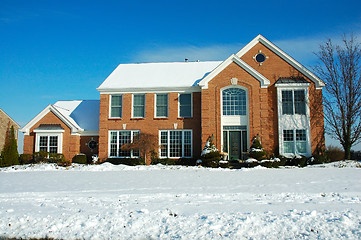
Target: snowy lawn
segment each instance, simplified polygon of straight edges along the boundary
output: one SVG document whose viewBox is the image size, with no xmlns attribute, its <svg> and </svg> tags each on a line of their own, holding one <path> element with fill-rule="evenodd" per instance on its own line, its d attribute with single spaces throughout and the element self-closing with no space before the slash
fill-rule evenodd
<svg viewBox="0 0 361 240">
<path fill-rule="evenodd" d="M 20 166 L 0 169 L 0 237 L 78 239 L 295 239 L 361 239 L 361 170 L 360 164 L 351 161 L 303 168 L 291 168 L 269 169 L 262 168 L 234 170 L 176 166 L 140 166 L 134 167 L 106 164 L 91 166 L 75 165 L 68 169 L 60 168 L 50 164 L 31 166 Z"/>
</svg>

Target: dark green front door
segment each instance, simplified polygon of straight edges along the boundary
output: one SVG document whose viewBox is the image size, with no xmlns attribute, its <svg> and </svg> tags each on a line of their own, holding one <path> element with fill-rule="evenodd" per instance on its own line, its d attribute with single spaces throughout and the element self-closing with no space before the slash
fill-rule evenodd
<svg viewBox="0 0 361 240">
<path fill-rule="evenodd" d="M 232 160 L 237 160 L 241 158 L 241 132 L 239 131 L 229 131 L 229 159 Z"/>
</svg>

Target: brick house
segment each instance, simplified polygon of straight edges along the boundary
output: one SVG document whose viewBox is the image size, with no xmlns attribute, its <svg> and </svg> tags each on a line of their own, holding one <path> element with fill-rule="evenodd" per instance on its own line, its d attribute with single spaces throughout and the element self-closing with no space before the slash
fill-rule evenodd
<svg viewBox="0 0 361 240">
<path fill-rule="evenodd" d="M 0 108 L 0 152 L 2 151 L 5 143 L 6 135 L 9 129 L 13 126 L 15 131 L 15 138 L 18 139 L 18 131 L 20 127 L 13 119 Z"/>
<path fill-rule="evenodd" d="M 288 156 L 299 154 L 310 156 L 324 147 L 324 129 L 322 99 L 322 88 L 325 84 L 316 76 L 260 34 L 237 53 L 222 61 L 163 63 L 120 64 L 99 87 L 100 98 L 98 135 L 94 135 L 99 143 L 98 155 L 100 159 L 128 157 L 139 157 L 139 151 L 123 151 L 119 148 L 125 143 L 130 142 L 141 133 L 148 133 L 158 137 L 160 147 L 158 151 L 160 158 L 198 158 L 209 136 L 213 135 L 216 146 L 220 151 L 227 152 L 230 159 L 242 159 L 249 150 L 253 137 L 259 135 L 265 150 Z M 38 150 L 36 138 L 41 124 L 60 124 L 65 131 L 64 121 L 50 109 L 48 113 L 35 118 L 21 130 L 25 130 L 24 153 Z M 63 139 L 62 147 L 69 149 L 69 157 L 81 150 L 81 138 L 76 131 L 72 141 Z M 73 147 L 68 146 L 72 142 Z"/>
</svg>

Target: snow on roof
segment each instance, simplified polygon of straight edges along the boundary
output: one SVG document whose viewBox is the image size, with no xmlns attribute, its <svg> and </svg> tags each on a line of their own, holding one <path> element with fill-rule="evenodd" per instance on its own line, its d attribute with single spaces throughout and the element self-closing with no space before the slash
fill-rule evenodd
<svg viewBox="0 0 361 240">
<path fill-rule="evenodd" d="M 98 90 L 101 91 L 112 89 L 156 88 L 167 87 L 188 87 L 197 86 L 197 83 L 221 63 L 223 61 L 208 61 L 202 62 L 196 61 L 198 62 L 176 62 L 154 63 L 124 64 L 120 64 L 105 80 L 99 87 Z"/>
<path fill-rule="evenodd" d="M 100 100 L 76 100 L 74 101 L 60 101 L 56 102 L 53 106 L 55 108 L 68 120 L 75 126 L 85 130 L 86 131 L 99 131 L 99 108 Z"/>
</svg>

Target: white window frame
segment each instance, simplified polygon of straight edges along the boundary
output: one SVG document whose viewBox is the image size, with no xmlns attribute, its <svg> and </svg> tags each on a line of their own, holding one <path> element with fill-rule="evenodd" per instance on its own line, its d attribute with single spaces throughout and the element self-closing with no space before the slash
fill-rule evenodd
<svg viewBox="0 0 361 240">
<path fill-rule="evenodd" d="M 138 119 L 145 118 L 146 106 L 146 94 L 144 93 L 135 93 L 133 94 L 132 95 L 132 108 L 131 112 L 132 118 L 136 118 Z M 138 116 L 134 116 L 134 96 L 136 95 L 144 95 L 144 106 L 143 115 L 142 117 Z"/>
<path fill-rule="evenodd" d="M 307 91 L 304 89 L 297 88 L 295 89 L 282 89 L 281 92 L 281 99 L 282 105 L 281 103 L 282 110 L 282 111 L 281 111 L 283 115 L 306 115 L 307 107 L 307 102 L 306 95 Z M 291 114 L 284 114 L 283 112 L 283 103 L 282 99 L 283 91 L 291 91 L 292 93 L 292 109 L 293 113 Z M 305 107 L 305 112 L 304 114 L 296 113 L 295 96 L 295 91 L 303 91 L 304 93 L 305 103 L 304 101 Z"/>
<path fill-rule="evenodd" d="M 171 129 L 167 130 L 159 130 L 159 158 L 168 158 L 172 159 L 187 158 L 192 158 L 193 156 L 193 130 L 191 129 Z M 178 157 L 170 157 L 170 132 L 173 131 L 181 131 L 182 133 L 182 155 Z M 190 132 L 191 144 L 190 142 L 191 148 L 191 156 L 184 156 L 184 135 L 185 137 L 184 132 Z M 167 156 L 161 156 L 161 132 L 167 132 Z"/>
<path fill-rule="evenodd" d="M 178 93 L 178 118 L 193 118 L 193 93 L 191 92 L 181 92 L 183 93 Z M 190 94 L 191 96 L 191 105 L 190 103 L 191 116 L 180 116 L 180 95 L 182 95 L 183 94 Z"/>
<path fill-rule="evenodd" d="M 307 151 L 308 145 L 307 147 L 308 140 L 307 142 L 308 136 L 308 134 L 307 129 L 283 129 L 282 133 L 282 137 L 283 147 L 285 142 L 284 139 L 284 131 L 292 131 L 293 133 L 293 140 L 292 140 L 294 152 L 292 153 L 284 153 L 284 155 L 307 155 L 308 153 L 308 149 Z M 296 138 L 296 134 L 297 130 L 301 130 L 305 131 L 306 136 L 306 140 L 304 141 L 297 141 Z M 298 152 L 297 147 L 297 143 L 300 142 L 305 142 L 306 144 L 306 152 Z M 292 141 L 287 141 L 290 142 Z M 284 146 L 283 149 L 284 151 Z"/>
<path fill-rule="evenodd" d="M 292 157 L 297 154 L 285 153 L 284 152 L 283 130 L 287 130 L 298 129 L 306 130 L 306 147 L 307 153 L 298 153 L 308 157 L 312 155 L 311 152 L 311 129 L 310 120 L 309 97 L 309 89 L 308 91 L 309 84 L 291 84 L 282 84 L 276 85 L 277 91 L 278 113 L 278 125 L 279 147 L 279 154 L 288 157 Z M 296 90 L 305 90 L 305 114 L 283 114 L 282 103 L 282 90 L 292 90 L 293 92 Z M 295 131 L 294 136 L 295 138 Z"/>
<path fill-rule="evenodd" d="M 35 152 L 39 152 L 40 148 L 39 143 L 40 145 L 40 136 L 45 137 L 47 137 L 47 152 L 49 152 L 49 146 L 50 136 L 56 136 L 58 139 L 57 153 L 62 153 L 63 137 L 63 129 L 62 132 L 36 132 L 35 143 Z"/>
<path fill-rule="evenodd" d="M 109 118 L 112 119 L 121 119 L 123 115 L 123 94 L 112 94 L 111 96 L 110 94 L 109 101 Z M 111 114 L 112 110 L 111 112 L 112 106 L 112 96 L 120 96 L 122 100 L 121 112 L 121 116 L 120 117 L 116 116 L 118 117 L 112 117 Z"/>
<path fill-rule="evenodd" d="M 167 93 L 155 93 L 154 104 L 155 102 L 154 109 L 154 114 L 155 118 L 168 118 L 169 116 L 169 94 Z M 167 95 L 167 116 L 158 116 L 157 113 L 157 95 Z"/>
<path fill-rule="evenodd" d="M 119 133 L 122 132 L 131 132 L 131 142 L 133 142 L 134 133 L 136 132 L 137 133 L 140 135 L 140 130 L 109 130 L 108 133 L 108 158 L 140 158 L 140 154 L 139 156 L 134 156 L 133 154 L 133 150 L 130 151 L 130 157 L 126 156 L 119 156 L 119 152 L 120 148 L 119 143 Z M 111 151 L 111 132 L 116 132 L 117 134 L 117 156 L 112 156 L 110 155 Z"/>
</svg>

